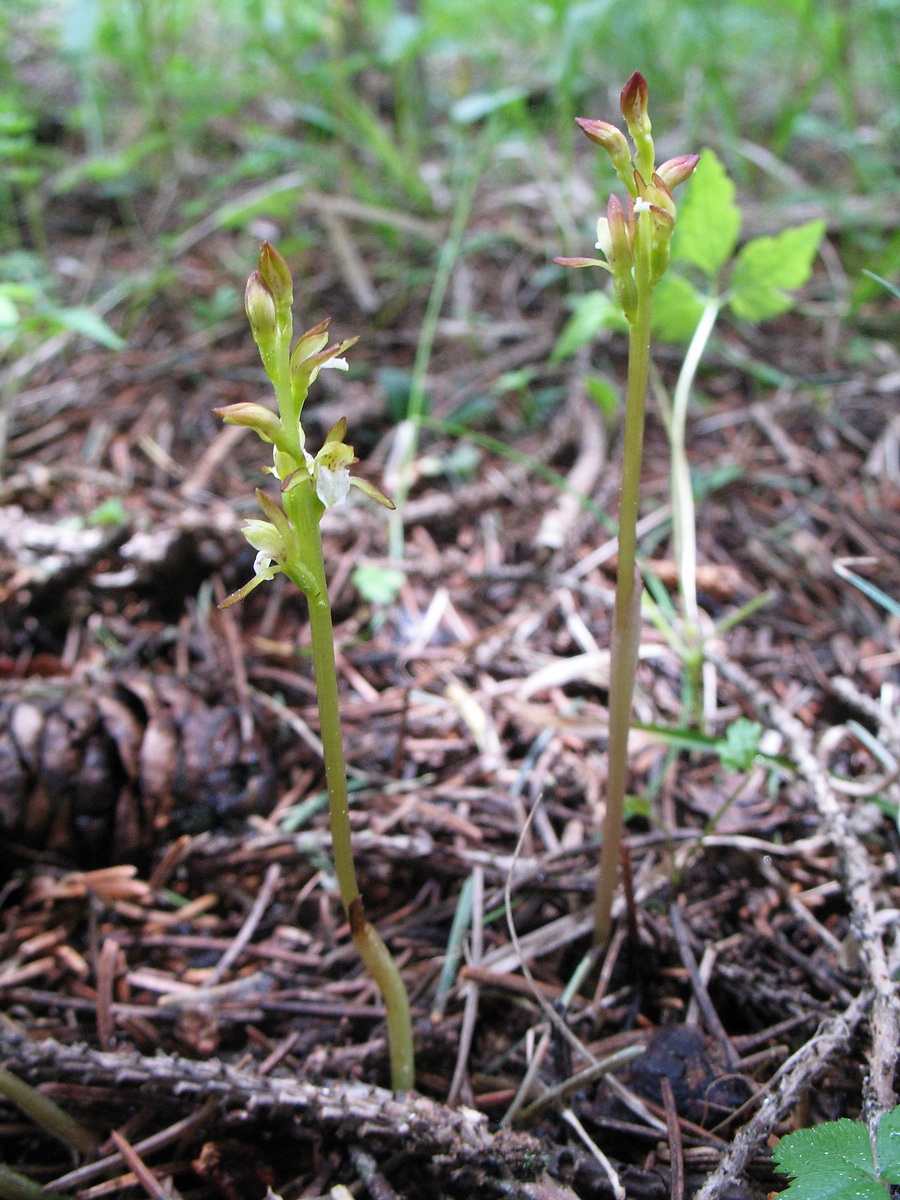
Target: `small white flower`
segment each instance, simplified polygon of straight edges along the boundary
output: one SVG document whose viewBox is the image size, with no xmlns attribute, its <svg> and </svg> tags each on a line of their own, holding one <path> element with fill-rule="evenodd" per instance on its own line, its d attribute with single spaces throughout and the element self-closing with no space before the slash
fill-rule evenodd
<svg viewBox="0 0 900 1200">
<path fill-rule="evenodd" d="M 334 470 L 321 461 L 316 468 L 316 490 L 318 497 L 325 507 L 329 508 L 341 503 L 347 498 L 351 483 L 350 471 L 348 466 L 340 466 Z"/>
<path fill-rule="evenodd" d="M 597 239 L 595 244 L 595 248 L 601 250 L 609 261 L 612 256 L 612 240 L 609 223 L 607 217 L 600 217 L 597 222 Z"/>
<path fill-rule="evenodd" d="M 282 537 L 278 530 L 273 523 L 259 519 L 250 519 L 242 526 L 242 532 L 248 543 L 259 552 L 257 560 L 263 555 L 271 561 L 283 560 L 286 553 Z"/>
<path fill-rule="evenodd" d="M 637 199 L 634 203 L 634 213 L 648 212 L 652 211 L 653 206 L 649 201 L 642 199 Z"/>
</svg>

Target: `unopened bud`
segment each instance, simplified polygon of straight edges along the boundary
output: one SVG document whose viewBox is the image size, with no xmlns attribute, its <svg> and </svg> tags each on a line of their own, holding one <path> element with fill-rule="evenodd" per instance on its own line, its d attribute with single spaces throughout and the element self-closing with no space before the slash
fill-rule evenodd
<svg viewBox="0 0 900 1200">
<path fill-rule="evenodd" d="M 648 115 L 648 87 L 646 81 L 640 72 L 634 72 L 623 87 L 620 96 L 620 108 L 627 125 L 633 136 L 636 128 L 644 133 L 650 134 L 651 127 Z"/>
<path fill-rule="evenodd" d="M 655 151 L 651 134 L 651 124 L 648 114 L 648 88 L 645 79 L 639 72 L 635 72 L 626 83 L 620 95 L 620 107 L 630 134 L 635 145 L 635 166 L 648 179 L 654 168 Z"/>
<path fill-rule="evenodd" d="M 262 246 L 259 258 L 259 274 L 271 293 L 279 317 L 290 313 L 293 297 L 293 286 L 291 274 L 286 262 L 280 253 L 266 240 Z"/>
<path fill-rule="evenodd" d="M 629 229 L 622 207 L 617 197 L 613 194 L 608 201 L 607 216 L 606 222 L 611 246 L 611 252 L 607 254 L 615 272 L 622 269 L 631 270 L 634 261 L 633 250 L 633 230 Z"/>
<path fill-rule="evenodd" d="M 669 159 L 657 168 L 657 173 L 670 191 L 683 182 L 692 174 L 699 160 L 699 154 L 686 154 Z"/>
<path fill-rule="evenodd" d="M 249 277 L 245 292 L 245 309 L 255 341 L 262 347 L 270 345 L 276 334 L 277 328 L 276 307 L 274 297 L 258 271 L 254 271 Z"/>
<path fill-rule="evenodd" d="M 276 443 L 283 434 L 283 426 L 276 413 L 262 405 L 248 402 L 240 402 L 212 410 L 227 424 L 253 428 L 261 439 L 269 443 Z"/>
<path fill-rule="evenodd" d="M 614 168 L 627 187 L 631 172 L 631 155 L 627 140 L 620 129 L 608 122 L 583 118 L 576 118 L 576 122 L 589 139 L 607 152 Z"/>
</svg>

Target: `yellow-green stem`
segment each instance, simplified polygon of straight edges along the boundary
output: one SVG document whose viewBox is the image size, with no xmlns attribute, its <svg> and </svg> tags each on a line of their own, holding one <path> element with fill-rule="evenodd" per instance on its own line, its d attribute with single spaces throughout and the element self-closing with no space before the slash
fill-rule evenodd
<svg viewBox="0 0 900 1200">
<path fill-rule="evenodd" d="M 97 1146 L 98 1140 L 94 1135 L 48 1097 L 4 1068 L 0 1066 L 0 1095 L 4 1095 L 48 1133 L 86 1155 L 93 1153 Z"/>
<path fill-rule="evenodd" d="M 640 578 L 636 563 L 637 535 L 636 530 L 639 506 L 645 409 L 649 372 L 653 289 L 639 256 L 638 303 L 630 328 L 628 374 L 624 434 L 624 457 L 619 519 L 617 580 L 611 653 L 607 798 L 598 882 L 595 900 L 595 942 L 600 945 L 607 943 L 611 929 L 611 912 L 617 878 L 627 779 L 628 741 L 640 637 Z"/>
<path fill-rule="evenodd" d="M 315 589 L 303 588 L 308 600 L 312 651 L 329 806 L 334 864 L 342 902 L 348 917 L 356 949 L 381 991 L 385 1000 L 392 1084 L 395 1091 L 409 1091 L 414 1085 L 414 1060 L 410 1005 L 403 980 L 381 937 L 365 915 L 353 861 L 346 768 L 340 716 L 331 608 L 328 595 L 316 497 L 310 479 L 286 491 L 283 506 L 299 541 L 303 566 L 314 577 Z M 291 577 L 290 563 L 285 572 Z M 299 577 L 293 580 L 302 587 Z"/>
</svg>

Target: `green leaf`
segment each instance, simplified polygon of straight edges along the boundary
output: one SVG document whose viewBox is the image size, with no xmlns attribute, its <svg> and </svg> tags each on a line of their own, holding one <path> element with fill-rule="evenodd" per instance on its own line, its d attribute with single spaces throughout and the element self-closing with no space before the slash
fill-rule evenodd
<svg viewBox="0 0 900 1200">
<path fill-rule="evenodd" d="M 113 496 L 103 501 L 90 512 L 85 519 L 85 524 L 89 527 L 111 526 L 116 527 L 127 524 L 129 519 L 128 512 L 120 498 Z"/>
<path fill-rule="evenodd" d="M 393 568 L 371 565 L 357 567 L 350 578 L 362 597 L 369 603 L 376 606 L 386 606 L 394 601 L 405 579 L 403 572 Z"/>
<path fill-rule="evenodd" d="M 113 331 L 101 317 L 88 307 L 72 307 L 62 309 L 53 309 L 52 315 L 61 325 L 98 343 L 111 350 L 122 350 L 128 344 Z"/>
<path fill-rule="evenodd" d="M 825 223 L 819 219 L 784 231 L 773 237 L 759 237 L 747 243 L 738 255 L 731 281 L 730 306 L 736 316 L 754 322 L 766 320 L 790 309 L 795 301 L 787 292 L 803 287 L 811 276 L 813 261 L 825 232 Z"/>
<path fill-rule="evenodd" d="M 713 279 L 734 253 L 741 225 L 741 212 L 734 202 L 735 188 L 723 165 L 711 149 L 703 149 L 699 161 L 686 186 L 684 197 L 680 199 L 671 248 L 671 260 L 691 263 Z"/>
<path fill-rule="evenodd" d="M 704 299 L 689 281 L 676 274 L 666 274 L 655 289 L 653 313 L 653 334 L 664 342 L 688 343 L 695 331 L 704 309 Z"/>
<path fill-rule="evenodd" d="M 571 356 L 594 339 L 602 328 L 627 329 L 627 323 L 615 298 L 606 292 L 598 290 L 576 298 L 573 307 L 573 314 L 565 325 L 551 354 L 550 362 L 555 363 Z"/>
<path fill-rule="evenodd" d="M 761 724 L 742 717 L 731 723 L 727 728 L 725 738 L 717 743 L 716 749 L 721 763 L 726 769 L 738 772 L 745 772 L 750 770 L 758 756 L 763 728 Z"/>
<path fill-rule="evenodd" d="M 881 1178 L 887 1183 L 900 1184 L 900 1105 L 891 1112 L 884 1114 L 879 1123 L 876 1138 L 876 1150 Z"/>
<path fill-rule="evenodd" d="M 599 409 L 603 417 L 608 420 L 614 416 L 619 406 L 620 400 L 619 393 L 608 380 L 593 374 L 587 374 L 583 380 L 588 397 Z"/>
<path fill-rule="evenodd" d="M 871 1145 L 866 1127 L 862 1123 L 844 1119 L 795 1132 L 782 1139 L 773 1155 L 778 1171 L 795 1177 L 784 1195 L 792 1200 L 885 1200 L 886 1193 L 876 1174 Z"/>
</svg>

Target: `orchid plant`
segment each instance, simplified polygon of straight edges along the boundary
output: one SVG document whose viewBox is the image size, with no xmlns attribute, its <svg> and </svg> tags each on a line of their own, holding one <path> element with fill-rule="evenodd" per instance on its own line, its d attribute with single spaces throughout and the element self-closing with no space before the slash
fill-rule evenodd
<svg viewBox="0 0 900 1200">
<path fill-rule="evenodd" d="M 392 1084 L 396 1092 L 412 1089 L 414 1079 L 413 1043 L 409 1000 L 400 974 L 377 930 L 367 918 L 359 890 L 352 854 L 346 766 L 341 728 L 331 609 L 327 589 L 320 525 L 325 510 L 345 501 L 352 485 L 391 509 L 394 504 L 369 482 L 350 473 L 357 459 L 346 441 L 346 421 L 341 419 L 328 433 L 315 456 L 308 451 L 301 416 L 308 391 L 322 369 L 348 369 L 343 354 L 359 339 L 353 338 L 329 346 L 328 320 L 303 333 L 293 348 L 293 282 L 285 259 L 266 241 L 261 249 L 258 269 L 249 276 L 245 296 L 246 313 L 265 370 L 273 386 L 278 411 L 258 403 L 236 403 L 214 411 L 228 424 L 249 427 L 273 448 L 273 465 L 265 470 L 279 480 L 280 503 L 259 488 L 255 492 L 265 519 L 249 519 L 243 527 L 244 537 L 257 552 L 253 577 L 224 601 L 222 607 L 233 604 L 281 572 L 303 592 L 307 599 L 335 867 L 339 890 L 357 951 L 383 994 L 386 1008 Z"/>
<path fill-rule="evenodd" d="M 603 258 L 557 258 L 557 264 L 573 267 L 598 267 L 610 273 L 617 299 L 628 322 L 629 347 L 624 436 L 624 456 L 619 515 L 618 562 L 611 653 L 607 798 L 595 909 L 595 940 L 599 946 L 609 940 L 613 897 L 617 878 L 627 777 L 627 753 L 640 634 L 641 586 L 636 559 L 644 421 L 648 383 L 654 290 L 666 272 L 677 213 L 672 190 L 690 176 L 699 161 L 699 155 L 681 155 L 657 166 L 648 110 L 648 86 L 643 76 L 635 71 L 622 90 L 619 103 L 634 149 L 619 128 L 603 120 L 576 119 L 587 137 L 606 151 L 627 194 L 624 206 L 614 194 L 608 201 L 606 216 L 598 219 L 596 245 Z"/>
</svg>

